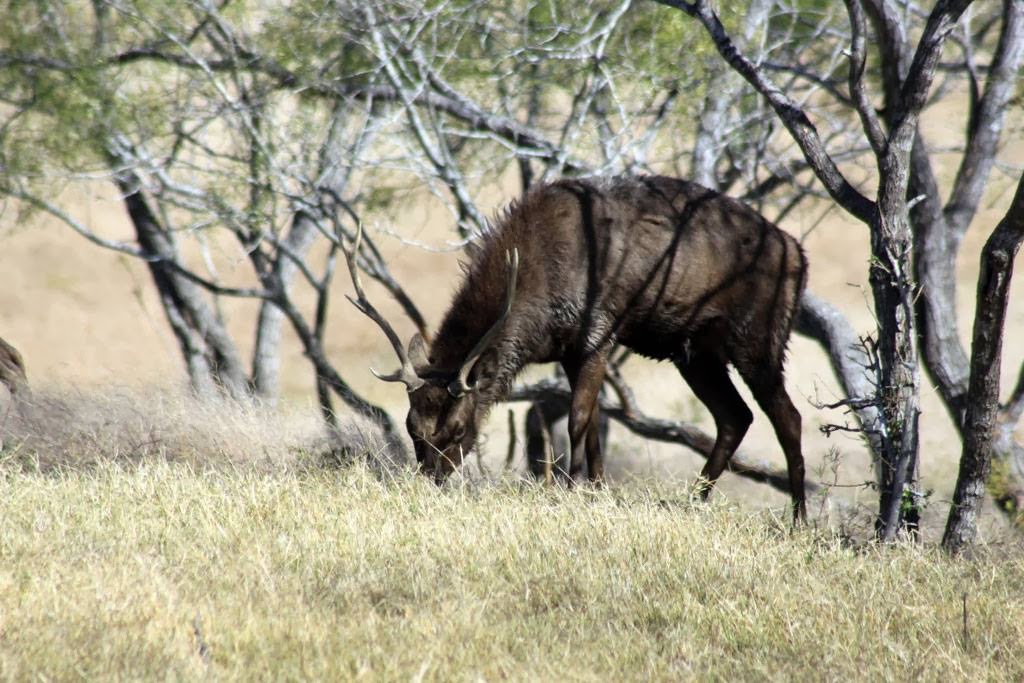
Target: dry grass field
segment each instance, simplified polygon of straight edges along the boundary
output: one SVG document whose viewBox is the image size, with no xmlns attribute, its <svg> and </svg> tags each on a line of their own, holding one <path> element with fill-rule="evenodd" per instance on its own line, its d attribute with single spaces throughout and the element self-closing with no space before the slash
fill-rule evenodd
<svg viewBox="0 0 1024 683">
<path fill-rule="evenodd" d="M 1020 646 L 1024 641 L 1024 563 L 1020 549 L 990 548 L 973 561 L 951 561 L 927 546 L 850 547 L 833 530 L 790 532 L 787 521 L 723 502 L 696 506 L 676 487 L 627 485 L 601 491 L 570 492 L 514 482 L 457 482 L 443 491 L 407 473 L 382 478 L 357 465 L 338 472 L 304 466 L 299 462 L 207 468 L 155 459 L 138 464 L 4 476 L 0 481 L 0 558 L 0 678 L 11 680 L 136 680 L 212 678 L 230 680 L 766 680 L 1020 680 L 1024 675 Z"/>
<path fill-rule="evenodd" d="M 784 521 L 724 504 L 693 506 L 674 489 L 625 488 L 580 494 L 512 484 L 454 486 L 443 493 L 409 476 L 382 481 L 358 466 L 339 473 L 240 469 L 200 471 L 187 466 L 152 462 L 137 466 L 6 477 L 0 483 L 0 506 L 5 532 L 0 543 L 0 678 L 24 680 L 142 680 L 214 677 L 247 680 L 331 680 L 355 678 L 398 680 L 679 680 L 696 678 L 822 680 L 1020 680 L 1024 673 L 1019 648 L 1024 639 L 1024 565 L 1020 553 L 955 563 L 924 547 L 848 549 L 831 533 L 790 533 Z"/>
</svg>

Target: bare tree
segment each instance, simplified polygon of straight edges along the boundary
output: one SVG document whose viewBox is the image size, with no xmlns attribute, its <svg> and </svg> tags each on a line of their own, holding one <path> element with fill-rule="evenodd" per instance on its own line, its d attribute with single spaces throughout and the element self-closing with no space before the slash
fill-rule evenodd
<svg viewBox="0 0 1024 683">
<path fill-rule="evenodd" d="M 354 219 L 362 196 L 347 184 L 362 154 L 381 125 L 366 102 L 343 99 L 298 118 L 294 99 L 274 99 L 282 88 L 276 77 L 244 66 L 251 37 L 225 19 L 214 5 L 194 3 L 181 24 L 135 3 L 92 3 L 86 31 L 70 29 L 83 20 L 84 5 L 42 12 L 29 42 L 35 48 L 37 38 L 51 38 L 55 53 L 26 53 L 16 45 L 3 53 L 1 64 L 14 75 L 4 135 L 13 150 L 42 125 L 59 125 L 69 116 L 89 132 L 74 149 L 79 174 L 111 180 L 120 193 L 135 233 L 135 243 L 106 239 L 53 203 L 53 182 L 69 182 L 67 173 L 34 173 L 30 156 L 6 154 L 3 192 L 29 207 L 49 213 L 100 246 L 142 259 L 150 271 L 171 330 L 178 340 L 193 388 L 201 395 L 222 391 L 236 400 L 276 399 L 282 321 L 289 320 L 314 368 L 325 416 L 332 417 L 328 388 L 351 409 L 379 421 L 387 432 L 394 432 L 389 415 L 356 394 L 323 353 L 327 303 L 337 248 L 344 236 L 339 213 Z M 224 323 L 218 299 L 225 296 L 262 299 L 250 373 Z M 209 248 L 215 228 L 232 237 L 251 266 L 253 286 L 224 285 Z M 423 320 L 390 273 L 372 241 L 367 240 L 359 262 L 375 280 L 383 282 L 417 320 Z M 166 81 L 157 76 L 136 77 L 139 102 L 118 96 L 125 74 L 150 62 L 172 65 Z M 313 315 L 302 312 L 292 297 L 292 281 L 300 275 L 319 302 Z M 306 257 L 315 239 L 328 242 L 328 258 L 319 275 Z M 169 87 L 175 95 L 153 112 L 143 104 L 147 95 Z M 289 127 L 325 123 L 326 136 L 292 136 Z M 204 257 L 197 263 L 184 257 L 178 243 L 184 238 L 198 245 Z M 90 105 L 83 112 L 77 105 L 82 99 Z"/>
<path fill-rule="evenodd" d="M 1003 330 L 1015 256 L 1024 238 L 1024 178 L 1018 185 L 1010 210 L 990 235 L 982 253 L 977 295 L 977 307 L 974 326 L 970 376 L 963 427 L 964 439 L 958 478 L 942 545 L 953 554 L 973 543 L 977 534 L 977 519 L 990 474 L 999 408 L 999 377 Z"/>
<path fill-rule="evenodd" d="M 912 10 L 899 11 L 894 3 L 873 0 L 863 4 L 858 0 L 846 1 L 850 29 L 848 83 L 842 100 L 859 117 L 864 137 L 870 145 L 877 163 L 877 187 L 874 201 L 864 196 L 842 172 L 804 110 L 771 80 L 763 66 L 746 58 L 706 1 L 658 0 L 699 20 L 725 61 L 765 98 L 801 149 L 808 164 L 834 201 L 869 227 L 873 261 L 870 271 L 878 327 L 880 374 L 876 395 L 880 414 L 881 497 L 878 520 L 879 537 L 889 539 L 902 527 L 916 525 L 916 494 L 918 394 L 918 344 L 923 345 L 924 361 L 959 427 L 963 424 L 963 401 L 967 379 L 965 355 L 958 345 L 955 322 L 953 260 L 964 231 L 975 213 L 989 173 L 1024 44 L 1020 26 L 1022 8 L 1019 2 L 1004 2 L 999 39 L 982 93 L 975 61 L 975 36 L 965 29 L 960 45 L 973 88 L 967 141 L 954 188 L 944 208 L 927 149 L 918 127 L 919 114 L 927 104 L 944 45 L 951 34 L 965 26 L 960 22 L 970 1 L 939 2 L 928 15 L 915 48 L 910 42 Z M 868 15 L 880 54 L 884 107 L 880 115 L 867 89 Z"/>
</svg>

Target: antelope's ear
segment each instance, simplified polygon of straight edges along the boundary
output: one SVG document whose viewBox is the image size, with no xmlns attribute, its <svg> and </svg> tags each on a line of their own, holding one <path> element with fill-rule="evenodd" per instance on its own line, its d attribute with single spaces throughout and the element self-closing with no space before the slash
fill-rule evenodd
<svg viewBox="0 0 1024 683">
<path fill-rule="evenodd" d="M 427 352 L 426 344 L 421 334 L 416 332 L 407 344 L 407 354 L 411 363 L 418 373 L 427 368 L 430 364 Z"/>
</svg>

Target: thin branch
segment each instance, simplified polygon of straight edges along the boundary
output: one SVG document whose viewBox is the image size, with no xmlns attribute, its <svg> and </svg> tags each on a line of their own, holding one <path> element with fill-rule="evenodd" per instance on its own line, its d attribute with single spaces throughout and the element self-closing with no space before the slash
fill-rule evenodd
<svg viewBox="0 0 1024 683">
<path fill-rule="evenodd" d="M 944 213 L 952 229 L 963 235 L 975 214 L 994 162 L 1009 101 L 1016 89 L 1024 56 L 1024 4 L 1016 0 L 1007 0 L 1004 4 L 1003 19 L 1004 23 L 991 70 L 969 132 L 967 147 L 961 161 L 950 197 L 944 209 Z"/>
<path fill-rule="evenodd" d="M 448 187 L 459 208 L 460 217 L 470 219 L 478 231 L 483 231 L 486 225 L 485 219 L 480 215 L 465 186 L 465 182 L 457 166 L 452 163 L 443 142 L 442 133 L 436 128 L 435 143 L 431 141 L 415 103 L 415 97 L 412 92 L 422 90 L 423 86 L 412 88 L 404 85 L 402 76 L 408 74 L 400 74 L 401 66 L 395 58 L 394 51 L 386 46 L 371 6 L 368 5 L 363 9 L 371 28 L 370 32 L 377 54 L 377 58 L 393 88 L 398 91 L 405 109 L 407 121 L 424 153 L 433 166 L 437 175 Z M 459 230 L 468 233 L 463 220 Z"/>
<path fill-rule="evenodd" d="M 1003 407 L 1003 420 L 1009 424 L 1016 425 L 1024 413 L 1024 363 L 1022 363 L 1016 384 L 1007 403 Z"/>
<path fill-rule="evenodd" d="M 866 60 L 866 25 L 863 8 L 859 0 L 845 0 L 852 30 L 849 72 L 849 89 L 866 136 L 878 159 L 882 157 L 886 144 L 886 137 L 876 112 L 867 94 L 864 79 Z"/>
<path fill-rule="evenodd" d="M 51 215 L 94 244 L 110 250 L 149 261 L 150 256 L 142 249 L 125 242 L 107 239 L 99 236 L 82 223 L 50 202 L 16 187 L 10 187 L 3 190 L 4 194 L 24 202 Z"/>
<path fill-rule="evenodd" d="M 874 202 L 867 198 L 848 181 L 827 151 L 815 127 L 810 121 L 803 109 L 762 73 L 761 69 L 739 52 L 715 13 L 706 0 L 696 0 L 692 4 L 681 0 L 653 0 L 658 3 L 679 9 L 700 20 L 722 57 L 762 95 L 766 98 L 800 147 L 815 173 L 834 200 L 850 213 L 865 223 L 869 223 L 875 210 Z"/>
</svg>

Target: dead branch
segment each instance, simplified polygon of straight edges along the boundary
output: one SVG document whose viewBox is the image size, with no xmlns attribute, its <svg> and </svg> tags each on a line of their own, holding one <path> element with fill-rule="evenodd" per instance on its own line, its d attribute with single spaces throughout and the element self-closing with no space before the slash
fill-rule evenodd
<svg viewBox="0 0 1024 683">
<path fill-rule="evenodd" d="M 634 433 L 647 439 L 683 445 L 705 458 L 709 457 L 715 441 L 714 437 L 688 423 L 651 417 L 637 411 L 630 414 L 620 405 L 601 399 L 600 408 L 607 415 Z M 739 449 L 728 462 L 728 470 L 748 479 L 766 484 L 784 493 L 789 493 L 788 475 L 784 469 L 772 467 Z M 560 379 L 545 379 L 529 385 L 514 387 L 507 401 L 563 401 L 567 406 L 571 398 L 571 392 L 566 382 Z M 805 485 L 807 491 L 814 492 L 821 489 L 820 484 L 808 480 Z"/>
</svg>

